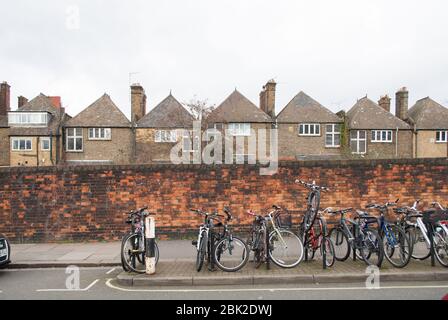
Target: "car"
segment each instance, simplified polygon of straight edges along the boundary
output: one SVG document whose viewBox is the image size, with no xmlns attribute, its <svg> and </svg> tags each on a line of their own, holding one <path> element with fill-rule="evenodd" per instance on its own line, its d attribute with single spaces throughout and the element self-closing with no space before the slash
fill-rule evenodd
<svg viewBox="0 0 448 320">
<path fill-rule="evenodd" d="M 8 240 L 4 235 L 0 234 L 0 266 L 3 266 L 9 263 L 10 263 L 10 259 L 11 253 L 10 244 Z"/>
</svg>

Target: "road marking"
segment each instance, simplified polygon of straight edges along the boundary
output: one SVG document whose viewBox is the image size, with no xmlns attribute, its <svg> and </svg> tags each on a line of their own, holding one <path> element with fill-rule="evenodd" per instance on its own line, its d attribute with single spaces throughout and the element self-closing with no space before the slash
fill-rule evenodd
<svg viewBox="0 0 448 320">
<path fill-rule="evenodd" d="M 397 286 L 381 287 L 377 289 L 369 289 L 365 287 L 336 287 L 314 288 L 257 288 L 227 289 L 128 289 L 116 286 L 110 282 L 114 279 L 109 279 L 105 282 L 107 286 L 113 289 L 128 292 L 167 292 L 165 293 L 174 292 L 184 293 L 195 292 L 255 292 L 266 291 L 270 292 L 283 291 L 326 291 L 331 290 L 331 291 L 354 290 L 369 290 L 377 291 L 375 290 L 398 289 L 443 289 L 448 288 L 448 285 L 440 286 Z"/>
<path fill-rule="evenodd" d="M 116 270 L 116 268 L 113 268 L 106 273 L 107 275 L 110 274 Z"/>
<path fill-rule="evenodd" d="M 99 283 L 99 279 L 94 280 L 89 286 L 84 289 L 39 289 L 35 291 L 39 292 L 84 292 L 89 291 L 98 281 Z"/>
</svg>

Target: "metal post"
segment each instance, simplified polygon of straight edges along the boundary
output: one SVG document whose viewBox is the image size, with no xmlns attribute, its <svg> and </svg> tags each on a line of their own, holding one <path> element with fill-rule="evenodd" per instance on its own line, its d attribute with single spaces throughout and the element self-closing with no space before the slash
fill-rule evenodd
<svg viewBox="0 0 448 320">
<path fill-rule="evenodd" d="M 427 226 L 426 225 L 428 231 L 427 234 L 430 240 L 430 246 L 431 262 L 431 266 L 434 267 L 435 267 L 435 257 L 434 238 L 434 229 L 433 225 L 428 223 Z"/>
<path fill-rule="evenodd" d="M 145 220 L 145 229 L 146 249 L 145 256 L 146 274 L 151 275 L 156 273 L 155 247 L 155 218 L 152 216 L 147 216 Z"/>
</svg>

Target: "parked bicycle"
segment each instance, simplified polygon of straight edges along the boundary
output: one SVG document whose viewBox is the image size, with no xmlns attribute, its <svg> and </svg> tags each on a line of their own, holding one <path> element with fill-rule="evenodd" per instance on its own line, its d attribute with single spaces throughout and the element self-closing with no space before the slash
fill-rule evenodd
<svg viewBox="0 0 448 320">
<path fill-rule="evenodd" d="M 151 214 L 147 212 L 148 206 L 134 211 L 130 212 L 126 221 L 131 227 L 131 231 L 123 238 L 121 246 L 121 262 L 123 269 L 127 272 L 145 273 L 146 269 L 145 258 L 146 248 L 145 225 L 145 218 Z M 159 258 L 159 249 L 156 242 L 155 244 L 155 259 L 157 265 Z"/>
<path fill-rule="evenodd" d="M 305 250 L 305 259 L 308 261 L 313 260 L 317 251 L 319 251 L 325 265 L 324 267 L 332 267 L 335 262 L 335 251 L 333 243 L 328 234 L 327 228 L 327 224 L 325 219 L 321 214 L 327 212 L 331 209 L 329 207 L 322 212 L 318 212 L 315 222 L 312 228 L 310 228 L 306 237 L 301 236 L 302 239 L 306 239 L 304 244 Z M 299 227 L 299 230 L 304 230 L 304 227 Z"/>
<path fill-rule="evenodd" d="M 379 235 L 377 231 L 369 226 L 372 223 L 377 223 L 377 218 L 370 216 L 364 212 L 360 211 L 357 211 L 357 215 L 353 220 L 345 217 L 345 214 L 353 211 L 353 208 L 344 209 L 335 211 L 330 211 L 329 214 L 336 215 L 340 215 L 340 221 L 338 225 L 330 231 L 330 237 L 335 247 L 335 259 L 339 261 L 343 261 L 347 260 L 351 252 L 354 251 L 354 258 L 356 257 L 362 260 L 368 265 L 374 265 L 381 267 L 384 255 L 381 237 Z"/>
<path fill-rule="evenodd" d="M 281 217 L 283 210 L 277 206 L 273 206 L 273 210 L 265 215 L 260 215 L 248 210 L 248 214 L 254 217 L 254 220 L 249 238 L 247 242 L 250 248 L 254 253 L 254 259 L 257 269 L 262 263 L 266 263 L 268 269 L 271 260 L 280 267 L 285 268 L 292 268 L 297 266 L 302 261 L 304 254 L 304 249 L 302 241 L 297 235 L 283 227 Z"/>
<path fill-rule="evenodd" d="M 396 206 L 399 200 L 398 199 L 394 202 L 388 202 L 383 205 L 379 204 L 370 204 L 365 207 L 368 209 L 376 209 L 380 214 L 378 225 L 378 232 L 383 241 L 384 254 L 386 259 L 395 267 L 402 268 L 408 264 L 411 258 L 412 252 L 412 247 L 411 242 L 404 229 L 400 225 L 399 221 L 393 223 L 386 220 L 386 216 L 390 207 Z"/>
<path fill-rule="evenodd" d="M 412 258 L 420 260 L 424 260 L 430 257 L 431 253 L 431 243 L 430 234 L 424 220 L 425 216 L 427 220 L 431 220 L 431 216 L 437 214 L 445 215 L 447 219 L 443 220 L 439 220 L 430 225 L 432 233 L 432 240 L 434 247 L 434 255 L 441 265 L 448 267 L 448 225 L 447 227 L 448 214 L 445 208 L 441 208 L 445 210 L 431 210 L 421 211 L 416 208 L 421 200 L 417 200 L 412 207 L 403 207 L 394 209 L 395 213 L 404 214 L 405 216 L 402 223 L 407 225 L 405 231 L 411 242 L 413 247 Z M 432 205 L 436 208 L 436 202 Z"/>
<path fill-rule="evenodd" d="M 323 191 L 329 191 L 328 188 L 316 185 L 314 181 L 311 183 L 307 183 L 301 180 L 296 180 L 295 182 L 303 186 L 309 190 L 307 197 L 307 208 L 304 217 L 302 225 L 303 229 L 300 233 L 304 235 L 310 230 L 314 223 L 319 210 L 320 205 L 321 193 Z"/>
<path fill-rule="evenodd" d="M 224 208 L 224 212 L 226 215 L 225 223 L 222 223 L 223 229 L 223 233 L 219 235 L 217 242 L 213 247 L 213 259 L 217 266 L 222 270 L 228 272 L 236 272 L 245 266 L 249 259 L 249 249 L 246 243 L 241 238 L 234 236 L 231 229 L 228 224 L 233 218 L 229 208 Z"/>
</svg>

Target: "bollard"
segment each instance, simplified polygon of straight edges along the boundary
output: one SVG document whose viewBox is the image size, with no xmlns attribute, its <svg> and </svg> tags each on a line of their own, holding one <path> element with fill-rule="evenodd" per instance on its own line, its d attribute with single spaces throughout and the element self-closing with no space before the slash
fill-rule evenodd
<svg viewBox="0 0 448 320">
<path fill-rule="evenodd" d="M 145 229 L 146 249 L 145 256 L 146 274 L 150 275 L 155 274 L 156 270 L 155 247 L 155 218 L 152 216 L 147 216 L 145 222 Z"/>
</svg>

